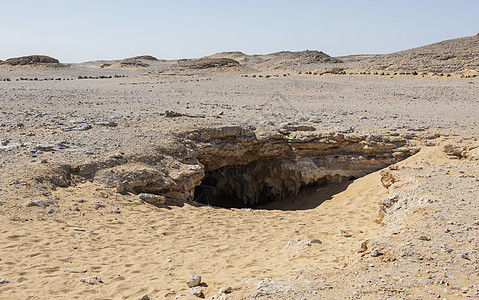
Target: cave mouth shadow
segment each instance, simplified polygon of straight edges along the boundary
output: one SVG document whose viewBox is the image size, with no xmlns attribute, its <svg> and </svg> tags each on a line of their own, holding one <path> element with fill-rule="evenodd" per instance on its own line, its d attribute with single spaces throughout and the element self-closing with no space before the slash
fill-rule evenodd
<svg viewBox="0 0 479 300">
<path fill-rule="evenodd" d="M 326 201 L 332 200 L 335 195 L 345 191 L 354 180 L 353 178 L 342 181 L 338 183 L 334 182 L 325 183 L 317 185 L 302 186 L 298 194 L 281 199 L 262 204 L 254 208 L 258 210 L 280 210 L 287 211 L 308 210 L 317 208 Z"/>
<path fill-rule="evenodd" d="M 236 209 L 248 208 L 258 210 L 278 210 L 289 211 L 308 210 L 316 208 L 326 201 L 331 200 L 333 196 L 346 190 L 348 187 L 356 178 L 352 177 L 348 179 L 344 179 L 340 182 L 324 182 L 307 185 L 301 187 L 298 194 L 289 196 L 281 199 L 276 199 L 267 196 L 263 198 L 263 202 L 253 205 L 246 204 L 240 199 L 234 195 L 225 194 L 218 190 L 210 180 L 203 183 L 195 188 L 195 201 L 219 209 L 225 209 L 238 208 Z"/>
</svg>

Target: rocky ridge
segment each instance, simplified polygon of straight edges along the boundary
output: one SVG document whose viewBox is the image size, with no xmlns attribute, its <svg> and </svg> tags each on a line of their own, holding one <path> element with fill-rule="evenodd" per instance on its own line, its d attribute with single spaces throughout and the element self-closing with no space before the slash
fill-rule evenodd
<svg viewBox="0 0 479 300">
<path fill-rule="evenodd" d="M 279 134 L 257 138 L 252 128 L 241 126 L 226 126 L 215 128 L 206 128 L 184 133 L 177 136 L 177 149 L 165 149 L 155 154 L 113 157 L 105 161 L 83 165 L 65 165 L 40 172 L 48 175 L 46 179 L 36 178 L 41 182 L 49 182 L 55 186 L 65 187 L 77 181 L 92 180 L 121 192 L 158 194 L 176 202 L 195 200 L 195 188 L 201 185 L 204 179 L 215 180 L 215 188 L 220 193 L 234 196 L 245 205 L 253 206 L 297 194 L 303 185 L 336 182 L 353 177 L 360 177 L 406 158 L 416 151 L 404 138 L 367 135 L 341 134 L 332 133 L 326 135 L 315 133 L 299 132 L 289 135 Z"/>
</svg>

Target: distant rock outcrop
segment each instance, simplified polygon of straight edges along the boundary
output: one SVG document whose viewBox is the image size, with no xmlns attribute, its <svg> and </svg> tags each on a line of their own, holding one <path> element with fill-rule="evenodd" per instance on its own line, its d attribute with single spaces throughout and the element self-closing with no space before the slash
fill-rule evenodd
<svg viewBox="0 0 479 300">
<path fill-rule="evenodd" d="M 157 61 L 159 60 L 155 57 L 150 55 L 142 55 L 140 56 L 133 57 L 130 59 L 140 60 L 144 60 Z"/>
<path fill-rule="evenodd" d="M 313 50 L 306 50 L 304 51 L 298 51 L 294 52 L 288 51 L 283 51 L 270 54 L 266 56 L 277 58 L 275 59 L 287 60 L 293 62 L 304 64 L 318 63 L 325 62 L 333 63 L 340 62 L 340 60 L 332 57 L 325 53 L 321 51 Z"/>
<path fill-rule="evenodd" d="M 196 70 L 200 70 L 218 68 L 226 68 L 239 67 L 240 63 L 234 59 L 226 58 L 202 58 L 198 59 L 186 60 L 179 61 L 177 65 L 173 67 L 177 69 Z"/>
<path fill-rule="evenodd" d="M 59 60 L 56 59 L 48 56 L 40 55 L 32 55 L 28 56 L 18 57 L 8 59 L 3 63 L 8 64 L 13 66 L 18 65 L 25 65 L 46 64 L 59 64 Z"/>
<path fill-rule="evenodd" d="M 364 60 L 361 64 L 361 69 L 368 71 L 376 71 L 413 72 L 446 73 L 460 73 L 479 72 L 479 35 L 447 40 L 412 49 L 402 51 L 384 55 L 378 55 L 370 59 Z"/>
<path fill-rule="evenodd" d="M 147 67 L 150 65 L 145 63 L 144 63 L 137 59 L 133 59 L 129 58 L 130 59 L 125 59 L 119 62 L 120 67 L 125 67 L 142 68 Z"/>
</svg>

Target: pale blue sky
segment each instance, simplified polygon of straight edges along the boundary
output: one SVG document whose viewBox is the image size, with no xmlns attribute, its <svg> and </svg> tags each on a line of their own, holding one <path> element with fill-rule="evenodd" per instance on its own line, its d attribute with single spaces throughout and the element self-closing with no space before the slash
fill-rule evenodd
<svg viewBox="0 0 479 300">
<path fill-rule="evenodd" d="M 355 1 L 342 0 L 330 1 L 286 1 L 278 0 L 196 1 L 180 0 L 176 1 L 70 0 L 0 0 L 0 59 L 31 54 L 43 54 L 53 56 L 64 62 L 76 62 L 101 59 L 115 59 L 147 54 L 166 59 L 200 57 L 222 51 L 240 51 L 250 54 L 268 53 L 284 50 L 296 50 L 315 49 L 323 51 L 333 56 L 368 53 L 389 53 L 452 38 L 474 35 L 479 32 L 479 0 L 424 1 L 418 0 L 388 1 L 373 0 Z"/>
</svg>

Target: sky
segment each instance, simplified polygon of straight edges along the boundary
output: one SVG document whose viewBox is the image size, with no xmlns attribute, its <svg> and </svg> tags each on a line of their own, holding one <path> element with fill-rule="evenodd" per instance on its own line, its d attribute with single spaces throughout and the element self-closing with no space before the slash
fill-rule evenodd
<svg viewBox="0 0 479 300">
<path fill-rule="evenodd" d="M 118 59 L 140 55 L 151 55 L 163 59 L 194 58 L 225 51 L 241 51 L 247 54 L 261 54 L 287 50 L 320 50 L 332 56 L 359 54 L 389 53 L 412 48 L 443 40 L 479 34 L 479 0 L 406 0 L 398 1 L 382 0 L 288 1 L 252 0 L 221 1 L 217 0 L 135 1 L 113 0 L 0 0 L 0 59 L 35 54 L 49 55 L 63 62 L 79 62 L 104 59 Z"/>
</svg>

